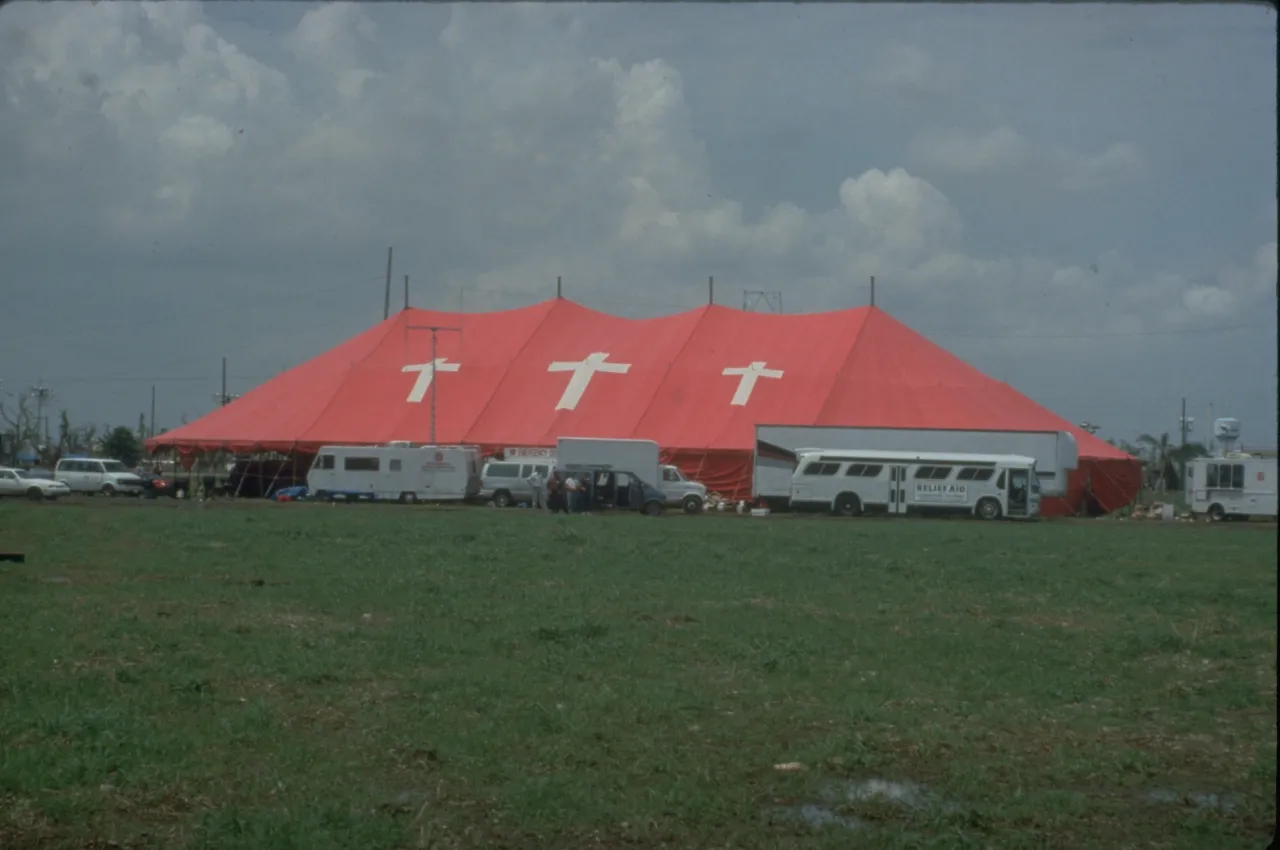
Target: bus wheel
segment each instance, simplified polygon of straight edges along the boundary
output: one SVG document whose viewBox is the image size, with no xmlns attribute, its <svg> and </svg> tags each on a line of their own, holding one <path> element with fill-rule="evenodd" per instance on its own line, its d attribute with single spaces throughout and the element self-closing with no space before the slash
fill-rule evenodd
<svg viewBox="0 0 1280 850">
<path fill-rule="evenodd" d="M 978 516 L 984 520 L 990 521 L 999 519 L 1001 515 L 1001 509 L 999 503 L 993 499 L 987 498 L 980 501 L 977 507 Z"/>
<path fill-rule="evenodd" d="M 861 515 L 862 511 L 862 507 L 857 494 L 845 493 L 839 496 L 836 501 L 834 507 L 834 511 L 838 516 L 855 517 Z"/>
<path fill-rule="evenodd" d="M 1211 522 L 1220 522 L 1224 520 L 1226 516 L 1222 505 L 1218 504 L 1213 504 L 1208 511 L 1208 516 Z"/>
</svg>

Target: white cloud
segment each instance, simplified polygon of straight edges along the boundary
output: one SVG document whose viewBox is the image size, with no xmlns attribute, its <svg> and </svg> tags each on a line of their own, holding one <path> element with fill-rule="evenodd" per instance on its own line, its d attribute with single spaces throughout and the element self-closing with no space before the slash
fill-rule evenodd
<svg viewBox="0 0 1280 850">
<path fill-rule="evenodd" d="M 1011 127 L 1004 125 L 977 134 L 957 129 L 924 133 L 912 140 L 909 159 L 924 168 L 949 175 L 1029 177 L 1048 181 L 1052 184 L 1071 191 L 1082 191 L 1105 186 L 1115 186 L 1142 178 L 1147 174 L 1146 158 L 1138 146 L 1130 142 L 1113 143 L 1097 154 L 1080 154 L 1052 144 L 1035 144 Z"/>
<path fill-rule="evenodd" d="M 948 78 L 929 54 L 916 46 L 897 44 L 885 48 L 877 58 L 866 77 L 873 85 L 899 92 L 911 94 L 938 95 L 946 93 L 950 87 Z"/>
</svg>

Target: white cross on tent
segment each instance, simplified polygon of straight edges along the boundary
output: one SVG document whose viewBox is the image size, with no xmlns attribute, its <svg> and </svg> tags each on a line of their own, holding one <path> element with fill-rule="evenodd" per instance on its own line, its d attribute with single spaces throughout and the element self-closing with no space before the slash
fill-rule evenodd
<svg viewBox="0 0 1280 850">
<path fill-rule="evenodd" d="M 461 364 L 447 362 L 447 358 L 439 358 L 426 363 L 406 365 L 402 367 L 402 373 L 418 372 L 418 376 L 406 399 L 410 403 L 420 403 L 424 399 L 437 371 L 442 372 L 458 372 Z"/>
<path fill-rule="evenodd" d="M 549 364 L 547 372 L 569 372 L 573 373 L 555 409 L 560 410 L 575 410 L 596 372 L 627 374 L 631 364 L 607 363 L 608 353 L 596 352 L 590 354 L 581 361 L 555 361 Z"/>
<path fill-rule="evenodd" d="M 758 379 L 763 377 L 774 379 L 779 379 L 783 377 L 785 371 L 766 369 L 766 361 L 753 361 L 746 367 L 728 367 L 723 370 L 722 374 L 726 376 L 738 376 L 740 380 L 731 402 L 735 406 L 745 406 L 749 401 Z"/>
</svg>

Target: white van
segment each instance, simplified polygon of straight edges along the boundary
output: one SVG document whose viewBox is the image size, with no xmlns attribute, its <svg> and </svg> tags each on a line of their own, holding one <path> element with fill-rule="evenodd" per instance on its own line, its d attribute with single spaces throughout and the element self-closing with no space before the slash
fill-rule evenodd
<svg viewBox="0 0 1280 850">
<path fill-rule="evenodd" d="M 421 500 L 436 501 L 459 501 L 478 497 L 481 485 L 479 448 L 474 446 L 412 446 L 400 443 L 387 446 L 325 446 L 320 449 L 307 476 L 307 486 L 313 498 L 324 500 L 341 499 L 390 500 L 411 503 Z"/>
<path fill-rule="evenodd" d="M 1194 515 L 1207 515 L 1211 521 L 1244 520 L 1254 516 L 1277 519 L 1277 459 L 1251 456 L 1201 457 L 1187 462 L 1186 470 L 1186 501 Z"/>
<path fill-rule="evenodd" d="M 664 505 L 678 506 L 688 514 L 700 513 L 704 509 L 707 493 L 707 487 L 699 482 L 688 480 L 676 466 L 660 464 L 660 448 L 655 441 L 623 438 L 612 439 L 594 438 L 560 437 L 557 441 L 556 458 L 567 467 L 615 468 L 629 471 L 647 484 L 662 491 Z"/>
<path fill-rule="evenodd" d="M 948 453 L 905 453 L 881 451 L 852 452 L 809 450 L 798 453 L 798 464 L 792 479 L 790 503 L 794 510 L 827 510 L 838 515 L 859 516 L 865 513 L 922 514 L 952 513 L 977 516 L 986 520 L 1031 518 L 1039 515 L 1041 495 L 1035 459 L 1027 456 Z"/>
<path fill-rule="evenodd" d="M 63 458 L 58 461 L 54 471 L 54 479 L 64 482 L 71 491 L 92 494 L 100 493 L 109 497 L 119 495 L 140 495 L 143 487 L 142 480 L 118 460 L 90 458 Z"/>
</svg>

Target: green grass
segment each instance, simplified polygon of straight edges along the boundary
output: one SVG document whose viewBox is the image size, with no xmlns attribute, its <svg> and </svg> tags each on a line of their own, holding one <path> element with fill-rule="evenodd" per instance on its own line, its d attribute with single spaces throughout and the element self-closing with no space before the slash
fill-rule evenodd
<svg viewBox="0 0 1280 850">
<path fill-rule="evenodd" d="M 0 504 L 0 549 L 26 550 L 26 565 L 0 565 L 0 848 L 216 848 L 222 850 L 445 848 L 1259 848 L 1275 823 L 1276 538 L 1273 527 L 1097 522 L 1018 524 L 727 517 L 553 517 L 526 512 L 369 506 L 126 504 L 97 500 L 53 506 Z M 919 785 L 935 802 L 911 806 L 847 793 L 855 782 L 876 779 Z M 859 828 L 808 826 L 796 816 L 803 804 L 826 819 L 857 818 Z M 1221 794 L 1231 807 L 1164 800 L 1160 795 Z"/>
</svg>

